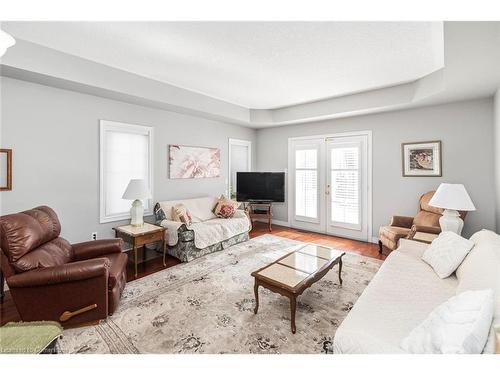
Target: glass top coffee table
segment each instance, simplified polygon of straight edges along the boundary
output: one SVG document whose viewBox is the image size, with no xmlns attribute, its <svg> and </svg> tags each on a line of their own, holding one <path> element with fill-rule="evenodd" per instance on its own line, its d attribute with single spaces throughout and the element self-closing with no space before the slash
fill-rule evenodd
<svg viewBox="0 0 500 375">
<path fill-rule="evenodd" d="M 251 274 L 255 279 L 254 289 L 256 305 L 253 313 L 257 314 L 259 306 L 258 288 L 260 286 L 287 297 L 290 299 L 291 316 L 291 327 L 292 333 L 296 332 L 295 318 L 296 312 L 296 300 L 306 289 L 319 280 L 335 265 L 339 264 L 339 281 L 342 286 L 341 270 L 342 272 L 342 258 L 346 253 L 322 246 L 311 244 L 306 244 Z"/>
</svg>

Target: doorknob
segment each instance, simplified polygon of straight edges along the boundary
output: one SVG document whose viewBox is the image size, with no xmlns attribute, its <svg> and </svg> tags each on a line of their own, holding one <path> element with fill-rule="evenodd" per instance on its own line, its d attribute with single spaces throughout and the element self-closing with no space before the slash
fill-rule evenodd
<svg viewBox="0 0 500 375">
<path fill-rule="evenodd" d="M 330 186 L 328 183 L 327 188 L 325 192 L 326 195 L 329 195 L 330 193 Z"/>
</svg>

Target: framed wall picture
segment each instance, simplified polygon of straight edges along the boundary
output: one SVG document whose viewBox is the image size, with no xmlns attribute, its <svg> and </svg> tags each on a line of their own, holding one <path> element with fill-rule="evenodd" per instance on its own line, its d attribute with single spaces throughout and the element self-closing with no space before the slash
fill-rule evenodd
<svg viewBox="0 0 500 375">
<path fill-rule="evenodd" d="M 402 173 L 404 177 L 438 177 L 442 176 L 442 164 L 441 141 L 427 141 L 429 142 L 424 142 L 402 143 Z"/>
<path fill-rule="evenodd" d="M 0 149 L 0 191 L 12 190 L 12 149 Z"/>
<path fill-rule="evenodd" d="M 186 146 L 180 145 L 169 145 L 169 174 L 171 179 L 202 178 L 211 178 L 220 176 L 221 166 L 220 149 L 216 148 Z"/>
</svg>

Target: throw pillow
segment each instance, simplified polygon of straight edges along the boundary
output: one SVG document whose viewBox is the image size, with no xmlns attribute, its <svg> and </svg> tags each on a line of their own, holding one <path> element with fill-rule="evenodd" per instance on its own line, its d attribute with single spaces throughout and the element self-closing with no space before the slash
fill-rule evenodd
<svg viewBox="0 0 500 375">
<path fill-rule="evenodd" d="M 481 354 L 488 338 L 493 316 L 493 293 L 491 289 L 476 291 L 467 291 L 451 298 L 432 311 L 424 321 L 410 332 L 409 336 L 402 341 L 401 346 L 406 352 L 418 354 Z"/>
<path fill-rule="evenodd" d="M 455 233 L 450 231 L 443 232 L 431 243 L 422 256 L 422 260 L 429 264 L 440 278 L 447 278 L 457 269 L 474 245 L 474 242 L 466 239 Z"/>
<path fill-rule="evenodd" d="M 172 207 L 172 217 L 173 221 L 176 221 L 181 222 L 189 226 L 192 222 L 192 218 L 190 213 L 187 209 L 184 204 L 180 203 Z"/>
<path fill-rule="evenodd" d="M 162 223 L 160 222 L 166 219 L 166 217 L 165 212 L 164 212 L 159 203 L 156 203 L 154 207 L 154 211 L 155 217 L 157 223 Z"/>
<path fill-rule="evenodd" d="M 232 218 L 235 213 L 237 208 L 239 207 L 240 203 L 237 202 L 227 198 L 226 199 L 224 195 L 221 195 L 217 202 L 213 212 L 217 217 L 224 218 Z"/>
</svg>

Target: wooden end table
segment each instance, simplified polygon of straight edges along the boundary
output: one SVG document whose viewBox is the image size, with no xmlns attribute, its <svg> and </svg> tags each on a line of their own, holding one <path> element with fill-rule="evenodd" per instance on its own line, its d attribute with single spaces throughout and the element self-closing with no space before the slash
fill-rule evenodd
<svg viewBox="0 0 500 375">
<path fill-rule="evenodd" d="M 307 244 L 291 252 L 268 265 L 256 271 L 252 272 L 251 276 L 255 278 L 254 290 L 256 303 L 254 313 L 257 314 L 259 306 L 258 288 L 261 286 L 274 292 L 282 295 L 290 299 L 291 318 L 291 330 L 293 334 L 297 333 L 295 321 L 297 298 L 308 288 L 313 284 L 321 279 L 335 264 L 339 264 L 338 276 L 340 285 L 342 285 L 342 258 L 346 253 L 321 246 L 311 244 Z"/>
<path fill-rule="evenodd" d="M 144 223 L 144 225 L 139 227 L 130 225 L 121 226 L 114 228 L 116 238 L 122 238 L 123 240 L 132 244 L 134 255 L 135 277 L 137 279 L 138 271 L 138 262 L 137 251 L 140 247 L 160 241 L 162 242 L 163 250 L 163 265 L 166 266 L 166 252 L 167 248 L 166 237 L 166 228 L 148 223 Z"/>
</svg>

